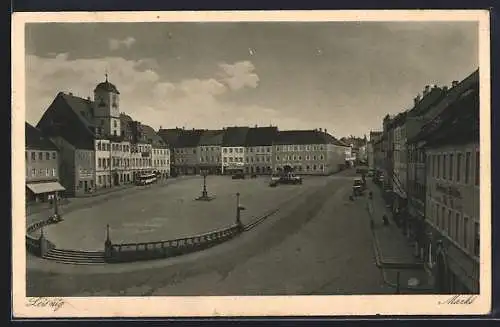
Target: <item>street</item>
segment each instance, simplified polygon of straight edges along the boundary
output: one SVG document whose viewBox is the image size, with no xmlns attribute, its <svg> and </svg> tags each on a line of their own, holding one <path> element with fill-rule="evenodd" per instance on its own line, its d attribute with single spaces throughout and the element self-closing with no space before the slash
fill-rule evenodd
<svg viewBox="0 0 500 327">
<path fill-rule="evenodd" d="M 325 178 L 325 184 L 291 203 L 256 228 L 228 242 L 205 251 L 171 259 L 138 263 L 92 266 L 48 265 L 43 268 L 43 260 L 36 259 L 40 265 L 28 263 L 27 282 L 27 296 L 91 296 L 192 295 L 265 295 L 318 294 L 381 294 L 394 292 L 385 286 L 380 272 L 375 263 L 372 247 L 372 240 L 367 212 L 363 201 L 349 201 L 354 172 L 350 170 Z"/>
</svg>

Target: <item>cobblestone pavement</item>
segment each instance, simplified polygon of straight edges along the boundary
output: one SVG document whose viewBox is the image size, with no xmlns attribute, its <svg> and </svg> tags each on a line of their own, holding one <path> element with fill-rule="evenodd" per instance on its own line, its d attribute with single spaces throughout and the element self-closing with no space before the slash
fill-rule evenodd
<svg viewBox="0 0 500 327">
<path fill-rule="evenodd" d="M 183 177 L 173 178 L 148 186 L 141 186 L 129 185 L 110 190 L 109 192 L 105 192 L 95 196 L 82 197 L 62 199 L 60 204 L 59 211 L 62 214 L 66 214 L 79 209 L 98 204 L 114 199 L 136 194 L 146 189 L 153 188 L 160 188 L 175 184 L 192 178 L 196 178 L 198 176 L 181 176 Z M 26 210 L 27 217 L 26 219 L 27 224 L 45 219 L 53 213 L 53 208 L 47 203 L 35 205 L 35 208 Z"/>
<path fill-rule="evenodd" d="M 320 295 L 335 294 L 381 294 L 394 293 L 393 289 L 385 285 L 380 271 L 375 264 L 372 243 L 372 237 L 366 208 L 361 202 L 349 201 L 353 172 L 349 171 L 335 178 L 327 178 L 327 184 L 287 206 L 253 230 L 209 250 L 171 259 L 133 264 L 123 264 L 94 267 L 85 266 L 75 267 L 66 265 L 65 271 L 29 269 L 27 276 L 27 292 L 29 296 L 111 296 L 186 295 L 271 295 L 316 294 Z"/>
<path fill-rule="evenodd" d="M 216 195 L 215 199 L 209 202 L 195 200 L 201 193 L 202 178 L 194 178 L 162 188 L 155 187 L 130 195 L 118 197 L 64 214 L 64 222 L 45 228 L 45 236 L 59 248 L 66 249 L 103 250 L 106 230 L 106 224 L 110 225 L 111 241 L 115 243 L 128 243 L 167 240 L 191 236 L 225 228 L 236 222 L 236 193 L 240 192 L 240 202 L 246 209 L 242 212 L 241 219 L 244 224 L 277 208 L 283 203 L 308 190 L 325 184 L 328 179 L 313 177 L 305 179 L 303 185 L 292 185 L 274 188 L 269 187 L 267 178 L 240 180 L 233 180 L 227 176 L 214 176 L 207 179 L 208 193 Z"/>
</svg>

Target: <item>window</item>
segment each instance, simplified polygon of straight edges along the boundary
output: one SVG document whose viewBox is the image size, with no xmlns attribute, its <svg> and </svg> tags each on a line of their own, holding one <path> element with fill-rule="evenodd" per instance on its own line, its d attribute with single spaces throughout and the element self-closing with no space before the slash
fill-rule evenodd
<svg viewBox="0 0 500 327">
<path fill-rule="evenodd" d="M 455 155 L 451 154 L 449 156 L 449 167 L 448 178 L 451 182 L 453 179 L 453 168 L 454 156 Z"/>
<path fill-rule="evenodd" d="M 447 172 L 448 174 L 447 169 L 447 163 L 448 155 L 443 155 L 443 160 L 442 177 L 443 179 L 447 179 Z"/>
<path fill-rule="evenodd" d="M 443 227 L 441 225 L 440 214 L 439 216 L 440 210 L 440 205 L 438 204 L 436 204 L 436 223 L 439 228 Z"/>
<path fill-rule="evenodd" d="M 101 184 L 102 184 L 102 176 L 98 176 L 98 183 Z"/>
<path fill-rule="evenodd" d="M 41 152 L 38 153 L 39 160 L 43 160 L 43 153 Z"/>
<path fill-rule="evenodd" d="M 468 184 L 470 181 L 470 177 L 471 161 L 471 153 L 469 152 L 466 153 L 465 166 L 465 175 L 464 180 L 465 184 Z"/>
<path fill-rule="evenodd" d="M 447 229 L 447 233 L 451 238 L 452 236 L 452 212 L 449 208 L 448 213 Z"/>
<path fill-rule="evenodd" d="M 445 230 L 445 208 L 443 205 L 441 208 L 441 229 L 444 230 Z"/>
<path fill-rule="evenodd" d="M 50 160 L 50 153 L 48 152 L 46 152 L 46 160 Z"/>
<path fill-rule="evenodd" d="M 116 129 L 117 125 L 117 121 L 116 120 L 112 121 L 114 122 L 114 126 Z M 116 136 L 116 132 L 115 130 L 115 134 Z"/>
<path fill-rule="evenodd" d="M 56 177 L 57 175 L 57 173 L 56 168 L 53 168 L 52 171 L 52 176 Z"/>
<path fill-rule="evenodd" d="M 455 169 L 456 175 L 456 181 L 459 182 L 460 182 L 461 178 L 461 172 L 462 158 L 462 154 L 460 153 L 457 154 L 456 163 L 456 171 Z"/>
<path fill-rule="evenodd" d="M 437 176 L 435 177 L 440 178 L 441 174 L 441 155 L 437 155 Z"/>
<path fill-rule="evenodd" d="M 223 153 L 227 153 L 227 148 L 224 148 L 223 151 Z"/>
<path fill-rule="evenodd" d="M 476 155 L 475 162 L 475 185 L 478 186 L 480 182 L 480 158 L 479 151 L 476 151 L 475 157 Z"/>
<path fill-rule="evenodd" d="M 276 161 L 279 161 L 280 160 L 279 156 L 276 156 Z"/>
<path fill-rule="evenodd" d="M 463 246 L 467 251 L 468 248 L 468 237 L 469 219 L 466 217 L 464 217 L 463 226 Z"/>
<path fill-rule="evenodd" d="M 229 148 L 229 153 L 232 153 L 233 151 L 233 149 L 231 148 Z"/>
<path fill-rule="evenodd" d="M 57 157 L 56 153 L 57 152 L 52 152 L 52 159 L 56 159 L 56 155 Z"/>
<path fill-rule="evenodd" d="M 461 214 L 457 213 L 455 215 L 455 229 L 454 238 L 458 243 L 459 241 L 460 233 L 460 215 Z"/>
<path fill-rule="evenodd" d="M 36 153 L 35 152 L 31 152 L 31 160 L 35 161 L 36 159 Z"/>
<path fill-rule="evenodd" d="M 474 255 L 478 257 L 479 257 L 480 251 L 480 236 L 479 223 L 477 222 L 475 222 L 474 227 Z"/>
</svg>

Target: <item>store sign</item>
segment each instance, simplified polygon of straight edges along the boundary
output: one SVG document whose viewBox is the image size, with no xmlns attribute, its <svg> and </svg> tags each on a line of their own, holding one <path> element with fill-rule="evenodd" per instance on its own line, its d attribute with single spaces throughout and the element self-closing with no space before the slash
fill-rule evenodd
<svg viewBox="0 0 500 327">
<path fill-rule="evenodd" d="M 451 186 L 446 186 L 438 183 L 437 185 L 436 183 L 436 191 L 440 192 L 446 195 L 457 198 L 462 198 L 461 195 L 460 191 L 455 187 Z"/>
</svg>

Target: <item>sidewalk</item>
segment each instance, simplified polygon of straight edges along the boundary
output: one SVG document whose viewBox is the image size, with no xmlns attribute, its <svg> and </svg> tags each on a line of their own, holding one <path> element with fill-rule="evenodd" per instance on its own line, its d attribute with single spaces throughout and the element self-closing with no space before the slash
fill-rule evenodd
<svg viewBox="0 0 500 327">
<path fill-rule="evenodd" d="M 413 254 L 414 249 L 408 239 L 403 235 L 403 231 L 397 227 L 392 218 L 391 211 L 385 205 L 381 189 L 371 182 L 367 183 L 368 190 L 372 192 L 373 196 L 373 200 L 367 199 L 367 208 L 371 214 L 371 218 L 373 222 L 373 233 L 374 249 L 376 254 L 377 264 L 382 270 L 385 282 L 390 285 L 396 288 L 398 284 L 398 271 L 399 273 L 399 283 L 401 292 L 423 293 L 421 292 L 430 293 L 432 288 L 428 281 L 428 276 L 421 262 Z M 418 279 L 419 284 L 414 286 L 408 286 L 409 279 Z M 384 214 L 388 217 L 390 224 L 384 227 L 382 218 Z"/>
</svg>

